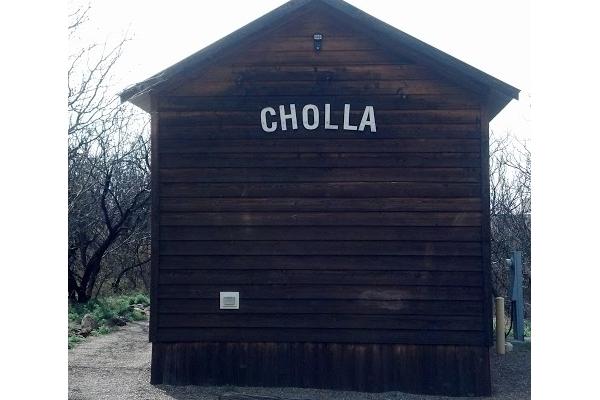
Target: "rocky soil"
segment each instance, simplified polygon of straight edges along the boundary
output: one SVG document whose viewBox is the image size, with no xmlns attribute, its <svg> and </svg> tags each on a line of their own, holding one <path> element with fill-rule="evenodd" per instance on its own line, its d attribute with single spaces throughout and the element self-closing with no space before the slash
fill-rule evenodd
<svg viewBox="0 0 600 400">
<path fill-rule="evenodd" d="M 131 322 L 111 334 L 90 338 L 69 351 L 69 400 L 113 399 L 124 400 L 144 399 L 161 400 L 165 399 L 188 400 L 238 400 L 241 394 L 263 400 L 284 399 L 322 400 L 337 399 L 360 400 L 427 400 L 452 399 L 447 397 L 424 396 L 394 392 L 379 393 L 375 394 L 292 388 L 197 387 L 193 386 L 176 387 L 165 385 L 149 385 L 151 346 L 148 342 L 148 322 Z M 513 351 L 504 356 L 492 355 L 493 396 L 487 399 L 501 399 L 505 400 L 530 399 L 530 345 L 515 346 Z"/>
</svg>

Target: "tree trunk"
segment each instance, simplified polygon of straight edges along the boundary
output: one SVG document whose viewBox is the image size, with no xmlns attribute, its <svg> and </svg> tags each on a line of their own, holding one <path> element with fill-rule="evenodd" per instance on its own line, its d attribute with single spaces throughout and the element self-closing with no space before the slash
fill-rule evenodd
<svg viewBox="0 0 600 400">
<path fill-rule="evenodd" d="M 98 257 L 94 256 L 88 265 L 86 269 L 90 270 L 89 278 L 86 283 L 85 291 L 85 295 L 87 300 L 91 299 L 93 295 L 93 291 L 100 268 L 101 259 L 104 252 Z"/>
<path fill-rule="evenodd" d="M 82 304 L 87 303 L 90 299 L 91 297 L 87 295 L 86 290 L 83 288 L 78 288 L 77 292 L 77 297 L 76 302 Z"/>
</svg>

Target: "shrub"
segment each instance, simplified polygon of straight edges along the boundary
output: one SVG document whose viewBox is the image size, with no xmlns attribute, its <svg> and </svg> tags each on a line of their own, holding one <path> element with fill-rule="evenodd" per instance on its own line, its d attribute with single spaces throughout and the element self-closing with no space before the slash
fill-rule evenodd
<svg viewBox="0 0 600 400">
<path fill-rule="evenodd" d="M 144 320 L 146 319 L 146 315 L 136 310 L 133 310 L 131 314 L 131 316 L 132 320 L 137 321 Z"/>
<path fill-rule="evenodd" d="M 84 339 L 82 336 L 78 335 L 78 328 L 84 315 L 90 313 L 98 322 L 99 326 L 96 330 L 92 332 L 92 335 L 103 335 L 111 332 L 110 322 L 113 318 L 120 317 L 128 321 L 139 321 L 147 319 L 147 316 L 143 313 L 133 309 L 130 305 L 137 304 L 141 304 L 147 307 L 150 303 L 148 295 L 141 293 L 135 293 L 133 294 L 123 295 L 108 297 L 102 299 L 92 300 L 84 304 L 69 304 L 68 313 L 69 332 L 68 341 L 68 347 L 71 348 Z"/>
<path fill-rule="evenodd" d="M 100 335 L 102 335 L 110 333 L 112 330 L 108 327 L 106 325 L 102 325 L 97 329 L 97 333 Z"/>
<path fill-rule="evenodd" d="M 95 306 L 92 313 L 93 315 L 99 323 L 101 325 L 105 323 L 109 320 L 116 316 L 117 314 L 113 308 L 111 308 L 111 305 L 103 301 L 95 301 Z"/>
<path fill-rule="evenodd" d="M 80 342 L 85 339 L 81 336 L 77 335 L 69 335 L 68 340 L 68 347 L 69 349 L 73 348 L 76 344 Z"/>
<path fill-rule="evenodd" d="M 131 298 L 134 301 L 129 303 L 132 304 L 141 304 L 145 306 L 147 306 L 150 304 L 150 300 L 147 294 L 139 293 L 135 295 L 135 296 Z"/>
<path fill-rule="evenodd" d="M 128 298 L 116 297 L 118 298 L 110 298 L 106 300 L 110 308 L 112 309 L 116 316 L 126 317 L 130 311 L 129 303 L 130 299 Z"/>
</svg>

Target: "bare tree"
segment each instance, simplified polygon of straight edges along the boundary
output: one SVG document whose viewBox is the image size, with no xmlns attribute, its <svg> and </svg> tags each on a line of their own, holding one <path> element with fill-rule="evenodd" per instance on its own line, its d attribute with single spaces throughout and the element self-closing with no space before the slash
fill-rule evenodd
<svg viewBox="0 0 600 400">
<path fill-rule="evenodd" d="M 68 80 L 68 108 L 69 116 L 68 139 L 68 204 L 69 220 L 68 283 L 69 297 L 72 301 L 85 302 L 92 298 L 99 276 L 105 280 L 112 276 L 114 270 L 121 270 L 132 261 L 123 258 L 139 257 L 141 252 L 149 258 L 148 234 L 149 192 L 149 162 L 148 119 L 131 106 L 121 104 L 111 84 L 114 69 L 122 52 L 127 39 L 123 39 L 114 44 L 97 44 L 85 45 L 73 51 L 69 59 Z M 77 35 L 77 31 L 86 23 L 89 7 L 78 9 L 70 15 L 69 34 L 70 39 Z M 135 255 L 130 252 L 131 247 L 137 248 Z M 125 263 L 115 265 L 110 262 Z"/>
<path fill-rule="evenodd" d="M 524 283 L 525 298 L 530 299 L 531 277 L 531 157 L 527 141 L 519 139 L 509 134 L 497 135 L 492 132 L 490 136 L 490 203 L 491 225 L 491 254 L 493 265 L 493 285 L 494 295 L 507 297 L 509 282 L 505 259 L 510 257 L 513 250 L 521 250 L 523 255 Z"/>
</svg>

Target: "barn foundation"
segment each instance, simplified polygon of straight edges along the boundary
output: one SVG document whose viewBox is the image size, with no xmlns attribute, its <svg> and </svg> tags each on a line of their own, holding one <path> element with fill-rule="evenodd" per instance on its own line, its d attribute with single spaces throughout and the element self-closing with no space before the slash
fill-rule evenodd
<svg viewBox="0 0 600 400">
<path fill-rule="evenodd" d="M 378 344 L 296 343 L 232 343 L 204 342 L 200 343 L 153 343 L 151 383 L 175 385 L 293 387 L 373 392 L 398 391 L 436 395 L 467 396 L 489 396 L 491 392 L 490 381 L 489 348 L 481 346 Z"/>
</svg>

